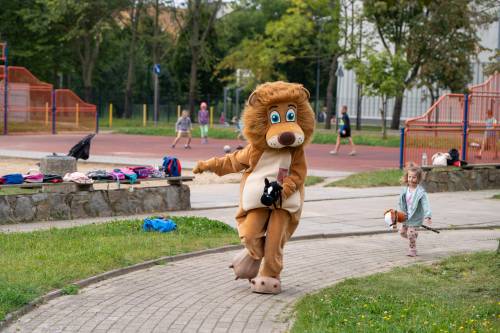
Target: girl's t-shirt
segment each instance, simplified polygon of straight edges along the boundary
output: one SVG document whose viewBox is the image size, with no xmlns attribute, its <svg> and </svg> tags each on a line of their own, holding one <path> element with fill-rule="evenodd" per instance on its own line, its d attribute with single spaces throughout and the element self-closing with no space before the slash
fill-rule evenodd
<svg viewBox="0 0 500 333">
<path fill-rule="evenodd" d="M 407 189 L 407 191 L 405 197 L 406 197 L 407 209 L 408 213 L 412 209 L 413 197 L 415 193 L 415 189 L 411 190 L 409 186 Z"/>
</svg>

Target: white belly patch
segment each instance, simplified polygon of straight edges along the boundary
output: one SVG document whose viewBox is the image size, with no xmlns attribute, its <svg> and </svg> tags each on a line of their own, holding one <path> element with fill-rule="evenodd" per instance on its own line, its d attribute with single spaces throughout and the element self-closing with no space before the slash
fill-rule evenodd
<svg viewBox="0 0 500 333">
<path fill-rule="evenodd" d="M 247 178 L 243 189 L 242 198 L 242 209 L 246 211 L 257 208 L 266 207 L 259 201 L 264 191 L 264 179 L 267 178 L 270 182 L 278 180 L 281 184 L 284 177 L 289 176 L 291 161 L 291 153 L 286 150 L 265 150 L 251 174 Z M 282 208 L 292 213 L 297 212 L 300 208 L 300 195 L 299 191 L 296 191 L 282 203 Z"/>
</svg>

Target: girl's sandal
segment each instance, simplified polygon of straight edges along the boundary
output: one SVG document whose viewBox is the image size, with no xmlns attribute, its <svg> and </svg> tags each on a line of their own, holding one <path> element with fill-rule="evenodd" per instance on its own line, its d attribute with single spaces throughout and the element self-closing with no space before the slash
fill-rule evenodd
<svg viewBox="0 0 500 333">
<path fill-rule="evenodd" d="M 281 284 L 280 280 L 275 278 L 262 276 L 258 276 L 250 281 L 251 285 L 250 284 L 252 292 L 266 294 L 277 294 L 281 293 Z"/>
</svg>

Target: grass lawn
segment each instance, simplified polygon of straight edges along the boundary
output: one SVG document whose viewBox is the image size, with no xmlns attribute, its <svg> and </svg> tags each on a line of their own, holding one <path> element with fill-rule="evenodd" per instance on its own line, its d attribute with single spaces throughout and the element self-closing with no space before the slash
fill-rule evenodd
<svg viewBox="0 0 500 333">
<path fill-rule="evenodd" d="M 406 268 L 398 268 L 386 273 L 377 274 L 362 278 L 350 279 L 330 288 L 325 289 L 316 294 L 307 296 L 300 300 L 296 306 L 296 320 L 291 332 L 500 332 L 500 255 L 490 252 L 481 252 L 476 254 L 454 256 L 432 266 L 418 265 Z"/>
<path fill-rule="evenodd" d="M 67 286 L 75 281 L 114 269 L 131 265 L 151 259 L 231 244 L 240 244 L 236 231 L 221 222 L 195 217 L 174 217 L 177 226 L 177 231 L 169 233 L 143 232 L 141 220 L 129 220 L 64 229 L 55 229 L 25 233 L 0 234 L 0 321 L 9 312 L 13 311 L 51 290 L 61 288 L 68 294 L 75 293 L 74 286 Z"/>
<path fill-rule="evenodd" d="M 142 126 L 142 119 L 123 119 L 115 118 L 113 121 L 113 127 L 109 128 L 107 119 L 101 119 L 100 129 L 105 130 L 112 130 L 116 133 L 127 134 L 165 136 L 175 136 L 174 122 L 159 122 L 156 128 L 150 123 L 145 127 Z M 382 139 L 378 127 L 366 127 L 359 131 L 353 131 L 353 139 L 355 144 L 362 145 L 376 146 L 399 147 L 399 135 L 388 135 L 388 139 Z M 330 130 L 323 129 L 324 124 L 320 124 L 321 128 L 318 128 L 314 135 L 312 143 L 325 144 L 336 144 L 336 133 L 334 129 Z M 234 126 L 230 127 L 215 127 L 209 129 L 209 137 L 220 139 L 236 139 L 236 131 Z M 198 124 L 193 124 L 193 137 L 200 137 L 200 132 Z"/>
<path fill-rule="evenodd" d="M 495 194 L 495 196 L 494 194 L 492 198 L 495 199 L 500 199 L 500 194 Z"/>
<path fill-rule="evenodd" d="M 389 186 L 400 186 L 400 178 L 402 177 L 403 171 L 399 169 L 388 169 L 386 170 L 380 170 L 376 171 L 364 172 L 353 174 L 343 179 L 335 181 L 326 185 L 327 186 L 337 186 L 341 187 L 362 188 L 366 187 Z"/>
<path fill-rule="evenodd" d="M 325 178 L 324 177 L 314 176 L 307 176 L 304 185 L 306 186 L 310 186 L 323 182 Z"/>
<path fill-rule="evenodd" d="M 17 188 L 19 187 L 0 187 L 0 196 L 5 195 L 10 195 L 27 194 L 31 194 L 39 192 L 39 189 Z"/>
</svg>

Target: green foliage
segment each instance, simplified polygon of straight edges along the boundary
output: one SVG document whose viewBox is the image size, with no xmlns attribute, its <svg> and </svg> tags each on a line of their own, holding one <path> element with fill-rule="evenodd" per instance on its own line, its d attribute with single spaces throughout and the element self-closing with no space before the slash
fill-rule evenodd
<svg viewBox="0 0 500 333">
<path fill-rule="evenodd" d="M 353 68 L 356 74 L 358 82 L 363 85 L 364 93 L 370 96 L 382 96 L 386 99 L 391 97 L 395 97 L 401 94 L 404 87 L 404 81 L 409 69 L 409 65 L 400 53 L 393 56 L 387 51 L 378 52 L 369 51 L 366 57 L 368 62 L 358 61 L 353 61 Z"/>
<path fill-rule="evenodd" d="M 400 185 L 400 179 L 403 174 L 402 170 L 398 169 L 388 169 L 386 170 L 372 171 L 353 174 L 343 179 L 338 180 L 331 183 L 325 186 L 340 187 L 364 188 L 367 187 L 392 186 L 396 186 Z"/>
<path fill-rule="evenodd" d="M 25 233 L 0 233 L 0 306 L 0 321 L 8 313 L 26 304 L 35 298 L 53 289 L 64 288 L 64 293 L 73 294 L 79 290 L 71 282 L 111 270 L 163 256 L 168 256 L 231 244 L 238 244 L 239 240 L 235 231 L 224 223 L 204 218 L 192 217 L 172 217 L 178 227 L 176 231 L 168 233 L 146 232 L 142 231 L 142 220 L 128 220 L 64 229 L 55 229 Z"/>
<path fill-rule="evenodd" d="M 396 268 L 387 273 L 377 274 L 362 278 L 350 279 L 312 295 L 304 297 L 296 306 L 296 319 L 291 332 L 498 332 L 500 328 L 498 296 L 500 291 L 500 256 L 491 252 L 455 256 L 433 265 L 417 265 L 406 268 Z"/>
<path fill-rule="evenodd" d="M 484 68 L 484 71 L 485 75 L 492 75 L 496 72 L 499 72 L 500 74 L 500 60 L 499 62 L 500 56 L 500 49 L 497 49 L 495 54 L 491 56 L 489 60 L 492 62 Z"/>
<path fill-rule="evenodd" d="M 495 194 L 495 196 L 494 194 L 492 198 L 495 199 L 500 199 L 500 194 Z"/>
</svg>

